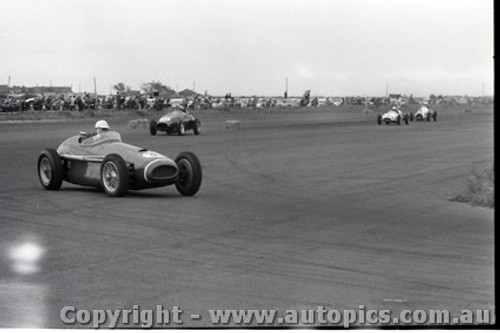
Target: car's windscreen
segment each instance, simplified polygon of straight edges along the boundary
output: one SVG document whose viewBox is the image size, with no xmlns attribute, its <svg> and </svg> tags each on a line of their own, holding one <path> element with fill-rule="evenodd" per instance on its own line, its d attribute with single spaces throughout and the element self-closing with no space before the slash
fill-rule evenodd
<svg viewBox="0 0 500 333">
<path fill-rule="evenodd" d="M 177 110 L 172 112 L 168 115 L 172 117 L 183 116 L 185 113 L 183 111 L 182 111 Z"/>
<path fill-rule="evenodd" d="M 117 142 L 122 142 L 121 137 L 119 133 L 114 131 L 109 131 L 111 132 L 103 132 L 105 133 L 95 135 L 85 139 L 80 143 L 83 145 L 93 145 L 106 143 Z"/>
</svg>

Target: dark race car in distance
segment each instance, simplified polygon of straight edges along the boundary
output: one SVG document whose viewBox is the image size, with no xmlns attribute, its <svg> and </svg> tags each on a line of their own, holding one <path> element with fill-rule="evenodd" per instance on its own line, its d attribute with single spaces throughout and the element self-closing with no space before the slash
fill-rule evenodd
<svg viewBox="0 0 500 333">
<path fill-rule="evenodd" d="M 157 120 L 151 120 L 150 125 L 150 134 L 154 136 L 159 131 L 165 132 L 168 134 L 177 133 L 178 135 L 182 135 L 189 130 L 193 130 L 195 135 L 199 135 L 201 130 L 201 121 L 186 110 L 178 109 L 164 115 Z"/>
</svg>

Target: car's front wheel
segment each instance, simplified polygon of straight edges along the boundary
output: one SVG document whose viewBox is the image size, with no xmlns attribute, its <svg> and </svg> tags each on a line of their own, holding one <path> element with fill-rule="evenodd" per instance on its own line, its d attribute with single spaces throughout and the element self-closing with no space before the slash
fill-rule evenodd
<svg viewBox="0 0 500 333">
<path fill-rule="evenodd" d="M 182 195 L 187 196 L 191 196 L 195 195 L 198 191 L 201 185 L 202 179 L 202 171 L 201 164 L 199 160 L 195 154 L 191 152 L 182 152 L 176 157 L 175 161 L 178 167 L 179 171 L 179 178 L 175 184 L 176 188 Z"/>
<path fill-rule="evenodd" d="M 433 115 L 432 116 L 434 121 L 437 121 L 437 111 L 434 111 Z"/>
<path fill-rule="evenodd" d="M 59 190 L 62 184 L 63 178 L 63 164 L 60 157 L 55 149 L 48 148 L 41 151 L 38 160 L 38 174 L 39 180 L 43 187 L 47 190 Z"/>
<path fill-rule="evenodd" d="M 110 154 L 105 157 L 101 166 L 101 182 L 105 192 L 108 196 L 113 197 L 119 197 L 123 196 L 128 189 L 129 181 L 129 176 L 127 167 L 125 162 L 121 156 L 117 154 Z"/>
<path fill-rule="evenodd" d="M 201 131 L 201 122 L 197 117 L 194 122 L 194 128 L 193 126 L 194 133 L 195 135 L 199 135 Z"/>
<path fill-rule="evenodd" d="M 155 120 L 151 120 L 150 125 L 150 134 L 153 136 L 157 134 L 157 122 Z"/>
<path fill-rule="evenodd" d="M 382 116 L 379 114 L 377 117 L 377 121 L 378 125 L 381 125 L 382 121 Z"/>
<path fill-rule="evenodd" d="M 180 136 L 184 134 L 185 132 L 185 126 L 183 122 L 179 122 L 178 127 L 178 135 Z"/>
</svg>

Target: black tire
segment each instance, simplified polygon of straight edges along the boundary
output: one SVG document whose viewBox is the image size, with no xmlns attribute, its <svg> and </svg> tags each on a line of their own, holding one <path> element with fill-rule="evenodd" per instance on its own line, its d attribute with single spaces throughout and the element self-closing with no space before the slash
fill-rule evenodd
<svg viewBox="0 0 500 333">
<path fill-rule="evenodd" d="M 400 125 L 401 123 L 401 117 L 399 114 L 397 117 L 397 125 Z"/>
<path fill-rule="evenodd" d="M 150 134 L 153 136 L 157 134 L 157 122 L 155 120 L 151 120 L 150 125 Z"/>
<path fill-rule="evenodd" d="M 382 123 L 382 117 L 379 113 L 377 116 L 377 121 L 378 125 L 381 125 Z"/>
<path fill-rule="evenodd" d="M 429 123 L 431 118 L 430 111 L 428 114 L 427 112 L 427 117 L 426 118 Z"/>
<path fill-rule="evenodd" d="M 201 185 L 202 179 L 202 170 L 201 165 L 197 157 L 194 153 L 190 152 L 182 152 L 176 157 L 175 161 L 179 169 L 179 178 L 175 184 L 176 187 L 179 192 L 180 193 L 185 196 L 191 196 L 195 195 L 198 191 Z"/>
<path fill-rule="evenodd" d="M 406 114 L 404 116 L 404 121 L 407 126 L 409 123 L 409 116 L 410 115 Z"/>
<path fill-rule="evenodd" d="M 413 112 L 410 112 L 410 121 L 413 121 L 414 120 L 414 116 Z"/>
<path fill-rule="evenodd" d="M 194 133 L 195 135 L 199 135 L 201 130 L 201 122 L 197 117 L 194 121 L 194 123 L 193 127 Z"/>
<path fill-rule="evenodd" d="M 183 122 L 179 122 L 178 124 L 177 133 L 180 137 L 181 136 L 183 135 L 185 131 L 185 127 Z"/>
<path fill-rule="evenodd" d="M 437 120 L 437 111 L 434 111 L 433 116 L 432 116 L 434 121 L 436 122 Z"/>
<path fill-rule="evenodd" d="M 121 156 L 117 154 L 110 154 L 105 157 L 102 163 L 100 175 L 101 175 L 101 183 L 104 190 L 107 195 L 111 197 L 119 197 L 123 196 L 128 189 L 129 181 L 129 176 L 128 169 L 125 162 Z"/>
<path fill-rule="evenodd" d="M 38 170 L 38 174 L 39 180 L 42 186 L 47 190 L 59 190 L 62 184 L 63 178 L 63 163 L 60 157 L 55 149 L 50 148 L 46 148 L 40 152 L 37 165 Z"/>
</svg>

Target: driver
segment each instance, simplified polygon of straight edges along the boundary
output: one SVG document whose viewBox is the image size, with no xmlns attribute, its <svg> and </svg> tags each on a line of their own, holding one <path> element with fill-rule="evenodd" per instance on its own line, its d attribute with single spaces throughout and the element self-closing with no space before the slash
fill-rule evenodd
<svg viewBox="0 0 500 333">
<path fill-rule="evenodd" d="M 96 131 L 96 135 L 99 135 L 105 132 L 109 131 L 110 128 L 106 120 L 100 120 L 96 122 L 95 127 Z"/>
<path fill-rule="evenodd" d="M 106 120 L 100 120 L 96 122 L 95 127 L 96 132 L 94 133 L 86 133 L 82 134 L 79 140 L 80 143 L 85 142 L 83 143 L 90 144 L 96 142 L 100 140 L 102 136 L 102 134 L 108 132 L 110 128 Z"/>
</svg>

